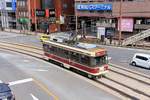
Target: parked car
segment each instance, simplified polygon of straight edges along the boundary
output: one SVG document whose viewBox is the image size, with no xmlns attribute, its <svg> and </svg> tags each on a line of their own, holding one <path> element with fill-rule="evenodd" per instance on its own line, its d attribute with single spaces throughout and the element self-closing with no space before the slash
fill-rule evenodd
<svg viewBox="0 0 150 100">
<path fill-rule="evenodd" d="M 0 100 L 15 100 L 15 97 L 10 88 L 9 85 L 1 81 L 0 82 Z"/>
<path fill-rule="evenodd" d="M 134 55 L 132 59 L 131 64 L 134 66 L 140 66 L 145 68 L 149 68 L 150 70 L 150 55 L 149 54 L 137 53 L 135 54 Z"/>
</svg>

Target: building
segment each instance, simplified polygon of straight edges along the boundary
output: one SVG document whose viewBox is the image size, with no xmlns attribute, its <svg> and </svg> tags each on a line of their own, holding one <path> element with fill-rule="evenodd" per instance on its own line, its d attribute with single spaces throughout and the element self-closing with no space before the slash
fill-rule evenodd
<svg viewBox="0 0 150 100">
<path fill-rule="evenodd" d="M 46 15 L 45 22 L 45 26 L 47 26 L 50 32 L 62 31 L 66 31 L 68 27 L 69 27 L 72 28 L 69 26 L 68 25 L 68 23 L 71 21 L 66 19 L 68 19 L 74 17 L 74 0 L 42 0 L 42 9 L 50 10 L 47 12 L 49 13 L 45 13 Z M 75 23 L 74 22 L 74 26 L 72 25 L 74 27 L 75 27 Z M 55 15 L 54 13 L 55 11 Z"/>
<path fill-rule="evenodd" d="M 0 27 L 7 28 L 16 28 L 16 12 L 15 14 L 16 8 L 16 0 L 1 0 L 0 3 Z"/>
<path fill-rule="evenodd" d="M 17 17 L 17 23 L 18 21 L 17 25 L 18 27 L 16 28 L 22 29 L 22 28 L 26 29 L 33 30 L 33 28 L 35 28 L 36 17 L 32 16 L 32 15 L 36 14 L 34 13 L 36 9 L 41 9 L 41 0 L 17 0 L 17 9 L 16 11 L 17 15 L 16 13 Z"/>
<path fill-rule="evenodd" d="M 30 25 L 31 30 L 34 31 L 47 32 L 45 31 L 49 30 L 49 32 L 53 32 L 66 30 L 66 25 L 67 25 L 65 20 L 66 18 L 66 16 L 73 16 L 74 14 L 74 0 L 17 0 L 17 19 L 23 18 L 26 19 L 30 19 L 29 22 L 31 22 L 27 25 L 25 25 L 25 27 L 29 27 Z M 20 25 L 19 23 L 18 25 Z"/>
<path fill-rule="evenodd" d="M 76 14 L 78 17 L 78 28 L 82 28 L 82 24 L 83 22 L 88 30 L 87 33 L 89 32 L 89 34 L 93 33 L 94 34 L 105 34 L 105 36 L 112 36 L 118 38 L 119 34 L 119 22 L 121 16 L 121 25 L 120 25 L 122 33 L 122 38 L 124 38 L 137 33 L 143 30 L 145 30 L 150 28 L 150 6 L 150 1 L 148 0 L 122 0 L 122 2 L 121 4 L 121 0 L 75 0 L 75 6 L 76 4 L 75 10 Z"/>
</svg>

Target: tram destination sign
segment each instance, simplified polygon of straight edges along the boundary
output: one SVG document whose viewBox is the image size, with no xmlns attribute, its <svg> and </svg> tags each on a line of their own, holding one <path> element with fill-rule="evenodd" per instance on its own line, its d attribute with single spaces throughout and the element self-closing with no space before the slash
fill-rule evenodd
<svg viewBox="0 0 150 100">
<path fill-rule="evenodd" d="M 111 11 L 112 9 L 112 4 L 77 4 L 76 7 L 77 10 L 83 10 L 96 11 Z"/>
</svg>

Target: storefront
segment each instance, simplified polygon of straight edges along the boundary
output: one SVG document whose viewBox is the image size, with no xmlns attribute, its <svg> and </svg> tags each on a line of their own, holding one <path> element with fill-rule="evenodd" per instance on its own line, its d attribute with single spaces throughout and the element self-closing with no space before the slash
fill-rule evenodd
<svg viewBox="0 0 150 100">
<path fill-rule="evenodd" d="M 109 30 L 115 28 L 114 19 L 112 17 L 112 4 L 105 4 L 95 3 L 97 4 L 93 3 L 85 3 L 87 4 L 76 3 L 76 14 L 78 17 L 78 22 L 80 27 L 77 27 L 83 29 L 81 28 L 86 27 L 86 34 L 97 35 L 98 29 L 100 28 L 104 28 L 106 33 L 108 29 Z M 103 34 L 106 35 L 106 34 L 107 33 Z"/>
</svg>

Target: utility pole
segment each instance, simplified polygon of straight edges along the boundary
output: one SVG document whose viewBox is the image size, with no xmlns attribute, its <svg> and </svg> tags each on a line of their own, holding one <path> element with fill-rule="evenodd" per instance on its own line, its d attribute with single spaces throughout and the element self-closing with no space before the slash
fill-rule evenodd
<svg viewBox="0 0 150 100">
<path fill-rule="evenodd" d="M 120 0 L 119 15 L 119 45 L 121 45 L 122 32 L 122 26 L 121 28 L 122 18 L 122 0 Z"/>
<path fill-rule="evenodd" d="M 29 4 L 28 9 L 28 15 L 29 19 L 28 28 L 29 33 L 31 30 L 31 9 L 30 5 L 31 7 L 30 2 L 32 1 L 28 0 L 28 6 Z"/>
<path fill-rule="evenodd" d="M 1 3 L 0 7 L 1 6 L 0 10 L 1 14 L 1 27 L 3 27 L 3 24 L 2 19 L 3 21 L 2 12 L 2 0 L 0 3 Z"/>
<path fill-rule="evenodd" d="M 5 1 L 3 0 L 1 0 L 1 6 L 0 4 L 1 8 L 1 19 L 2 29 L 6 27 L 6 26 L 5 23 L 6 25 L 5 18 L 5 11 L 4 13 L 5 9 Z"/>
<path fill-rule="evenodd" d="M 36 0 L 34 0 L 34 9 L 35 13 L 34 11 L 35 19 L 35 33 L 37 30 L 37 23 L 36 10 Z"/>
<path fill-rule="evenodd" d="M 77 32 L 75 32 L 77 36 L 78 30 L 78 18 L 76 9 L 77 5 L 76 4 L 76 0 L 75 3 L 75 12 L 76 24 L 76 30 L 75 31 Z"/>
</svg>

